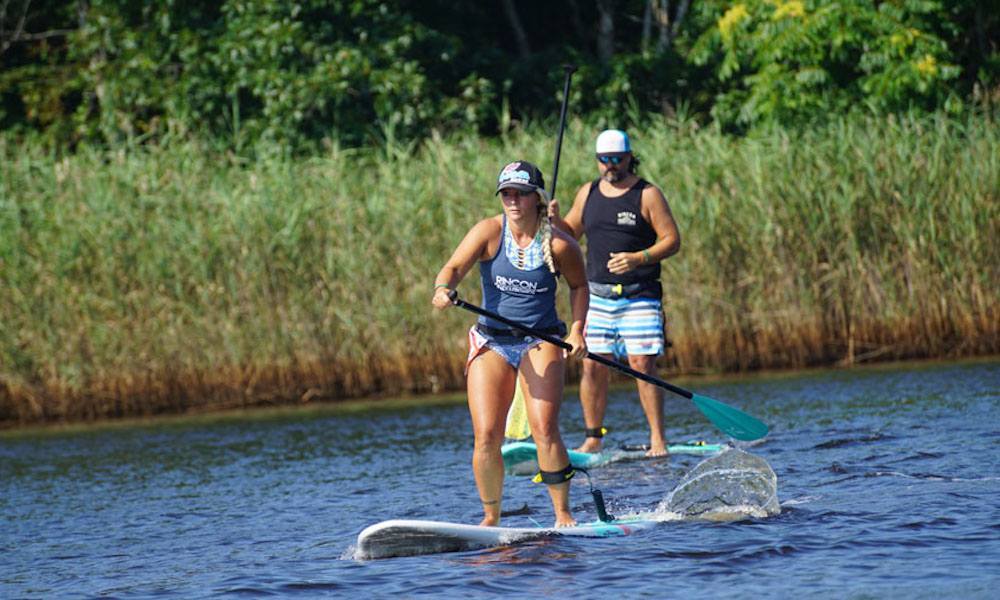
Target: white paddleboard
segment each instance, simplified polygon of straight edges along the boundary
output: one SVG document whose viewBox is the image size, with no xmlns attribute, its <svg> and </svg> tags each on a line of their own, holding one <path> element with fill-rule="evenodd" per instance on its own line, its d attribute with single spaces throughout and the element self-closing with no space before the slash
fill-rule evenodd
<svg viewBox="0 0 1000 600">
<path fill-rule="evenodd" d="M 624 536 L 659 525 L 660 521 L 636 518 L 617 520 L 608 523 L 597 522 L 562 528 L 481 526 L 428 520 L 389 520 L 368 527 L 359 534 L 356 555 L 360 559 L 373 559 L 472 550 L 512 544 L 541 538 L 561 536 L 588 537 L 611 537 Z"/>
</svg>

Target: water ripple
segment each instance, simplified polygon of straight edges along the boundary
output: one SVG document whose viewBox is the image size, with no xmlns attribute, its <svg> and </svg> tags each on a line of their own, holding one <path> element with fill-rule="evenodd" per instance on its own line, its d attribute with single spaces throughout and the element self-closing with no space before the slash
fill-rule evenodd
<svg viewBox="0 0 1000 600">
<path fill-rule="evenodd" d="M 180 598 L 347 597 L 382 598 L 503 597 L 528 593 L 538 597 L 653 596 L 860 598 L 994 598 L 1000 534 L 1000 461 L 994 460 L 1000 436 L 1000 363 L 982 362 L 823 372 L 698 383 L 698 391 L 760 416 L 772 427 L 767 439 L 738 446 L 766 460 L 777 474 L 781 515 L 723 523 L 673 521 L 629 537 L 590 540 L 550 539 L 479 551 L 372 561 L 354 560 L 355 536 L 366 526 L 391 517 L 477 522 L 481 510 L 470 467 L 472 440 L 467 409 L 459 403 L 280 413 L 267 418 L 237 417 L 0 436 L 0 598 Z M 617 464 L 591 471 L 613 515 L 651 512 L 701 458 L 674 457 Z M 551 503 L 544 487 L 511 476 L 504 488 L 504 510 L 529 509 L 504 519 L 512 526 L 551 521 Z M 649 435 L 631 384 L 611 395 L 607 415 L 621 441 L 641 441 Z M 669 438 L 726 441 L 689 402 L 669 402 L 666 411 Z M 583 478 L 573 481 L 571 503 L 577 519 L 594 519 L 594 509 Z M 571 443 L 581 441 L 582 413 L 572 398 L 562 412 L 564 434 Z"/>
</svg>

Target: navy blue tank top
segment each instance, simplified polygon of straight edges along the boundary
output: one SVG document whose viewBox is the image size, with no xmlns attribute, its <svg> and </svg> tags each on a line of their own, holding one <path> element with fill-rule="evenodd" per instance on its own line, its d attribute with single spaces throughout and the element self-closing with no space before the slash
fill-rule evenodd
<svg viewBox="0 0 1000 600">
<path fill-rule="evenodd" d="M 508 259 L 504 248 L 507 226 L 506 216 L 504 214 L 500 245 L 492 258 L 479 264 L 483 298 L 483 308 L 531 328 L 544 329 L 561 326 L 556 309 L 557 274 L 553 274 L 544 262 L 541 266 L 530 270 L 516 268 Z M 480 315 L 479 323 L 496 329 L 510 329 L 509 325 Z"/>
<path fill-rule="evenodd" d="M 592 182 L 582 218 L 586 240 L 586 265 L 588 280 L 599 283 L 616 284 L 627 284 L 656 281 L 660 278 L 660 262 L 643 265 L 628 273 L 615 275 L 606 268 L 611 252 L 637 252 L 652 246 L 657 240 L 656 232 L 642 216 L 641 207 L 641 192 L 649 183 L 640 178 L 626 193 L 618 197 L 610 198 L 601 193 L 598 180 Z"/>
</svg>

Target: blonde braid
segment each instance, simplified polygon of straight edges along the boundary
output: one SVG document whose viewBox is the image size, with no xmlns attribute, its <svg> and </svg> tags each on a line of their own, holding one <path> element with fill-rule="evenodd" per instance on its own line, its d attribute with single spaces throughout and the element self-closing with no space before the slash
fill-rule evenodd
<svg viewBox="0 0 1000 600">
<path fill-rule="evenodd" d="M 539 220 L 541 231 L 541 236 L 540 243 L 542 247 L 544 260 L 553 274 L 557 272 L 553 261 L 551 245 L 552 233 L 551 219 L 548 216 L 547 206 L 544 202 L 540 202 L 538 206 L 539 212 Z"/>
</svg>

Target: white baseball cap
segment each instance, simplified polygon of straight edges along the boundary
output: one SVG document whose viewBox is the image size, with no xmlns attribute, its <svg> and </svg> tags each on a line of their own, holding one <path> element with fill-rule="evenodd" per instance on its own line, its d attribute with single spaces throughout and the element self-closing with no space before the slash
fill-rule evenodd
<svg viewBox="0 0 1000 600">
<path fill-rule="evenodd" d="M 596 154 L 599 156 L 608 154 L 613 155 L 619 155 L 628 153 L 631 151 L 629 138 L 624 131 L 613 129 L 603 131 L 597 138 L 596 143 Z"/>
</svg>

